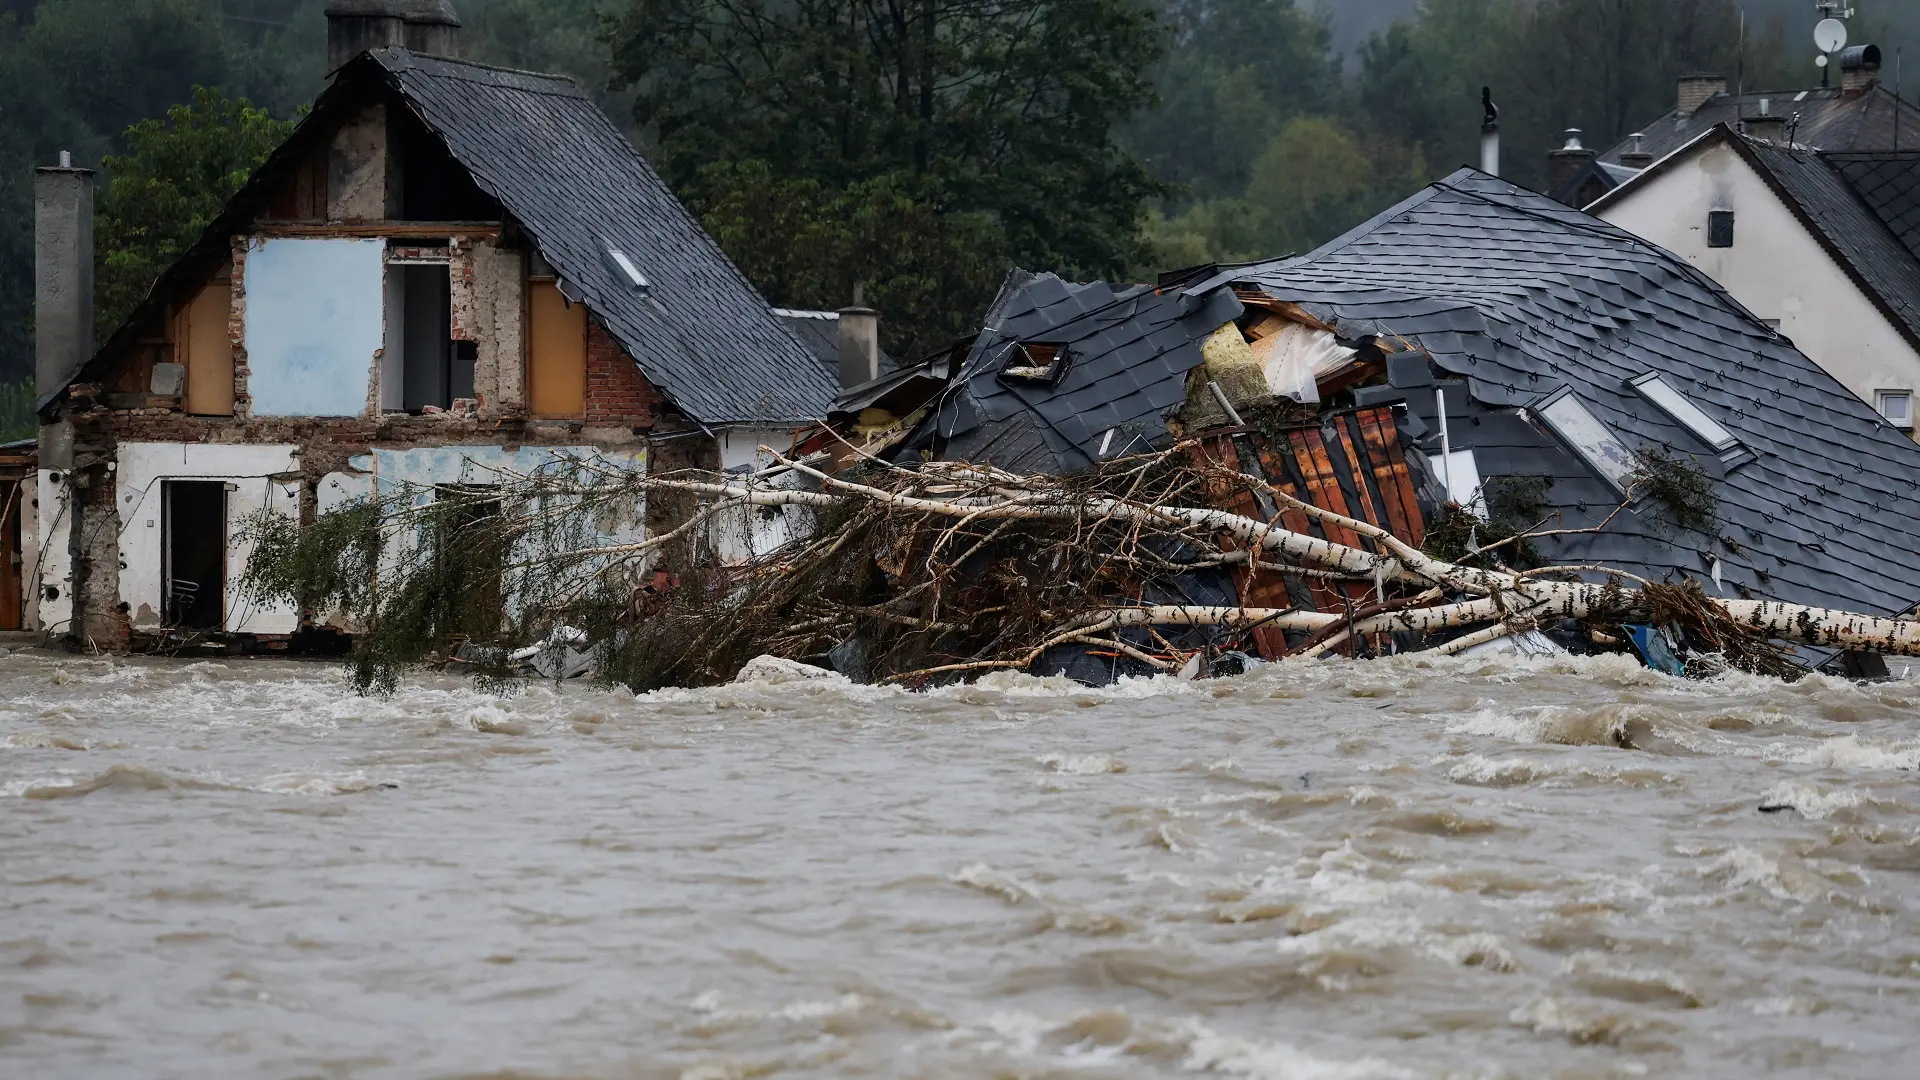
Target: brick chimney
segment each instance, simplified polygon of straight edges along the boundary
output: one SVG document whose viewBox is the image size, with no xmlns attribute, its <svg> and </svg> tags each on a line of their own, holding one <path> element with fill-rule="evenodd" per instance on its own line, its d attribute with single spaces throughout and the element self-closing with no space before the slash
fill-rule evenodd
<svg viewBox="0 0 1920 1080">
<path fill-rule="evenodd" d="M 878 379 L 878 312 L 863 304 L 863 287 L 856 283 L 852 306 L 839 310 L 837 322 L 840 385 L 844 390 Z"/>
<path fill-rule="evenodd" d="M 405 43 L 408 49 L 419 54 L 448 58 L 457 58 L 459 54 L 459 33 L 461 25 L 451 5 L 451 0 L 408 0 L 405 21 Z"/>
<path fill-rule="evenodd" d="M 1690 118 L 1704 105 L 1716 97 L 1726 93 L 1728 84 L 1725 75 L 1707 73 L 1694 73 L 1681 76 L 1678 82 L 1678 97 L 1677 112 L 1683 118 Z"/>
<path fill-rule="evenodd" d="M 1880 49 L 1872 44 L 1848 48 L 1840 54 L 1839 63 L 1842 74 L 1841 88 L 1846 96 L 1857 96 L 1874 86 L 1878 82 L 1882 57 Z"/>
<path fill-rule="evenodd" d="M 61 151 L 59 166 L 37 168 L 34 186 L 35 236 L 35 316 L 36 392 L 41 398 L 54 392 L 76 373 L 93 352 L 94 290 L 94 171 L 72 166 L 70 153 Z"/>
<path fill-rule="evenodd" d="M 363 52 L 407 43 L 407 20 L 409 0 L 332 0 L 325 9 L 328 28 L 328 70 L 336 70 Z"/>
<path fill-rule="evenodd" d="M 1585 167 L 1598 156 L 1597 152 L 1584 147 L 1581 140 L 1582 130 L 1577 128 L 1568 128 L 1565 133 L 1566 139 L 1563 148 L 1549 152 L 1549 193 L 1558 196 Z"/>
</svg>

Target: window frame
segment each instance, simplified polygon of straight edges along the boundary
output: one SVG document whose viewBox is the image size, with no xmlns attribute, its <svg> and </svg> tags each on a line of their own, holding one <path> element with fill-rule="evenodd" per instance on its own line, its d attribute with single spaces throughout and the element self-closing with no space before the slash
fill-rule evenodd
<svg viewBox="0 0 1920 1080">
<path fill-rule="evenodd" d="M 1707 413 L 1657 371 L 1649 371 L 1626 380 L 1626 384 L 1669 419 L 1687 431 L 1717 454 L 1723 455 L 1741 448 L 1741 439 L 1724 425 Z M 1657 386 L 1672 397 L 1672 402 L 1664 401 L 1648 388 Z M 1725 439 L 1716 439 L 1703 425 L 1717 430 Z M 1694 419 L 1685 414 L 1690 410 Z"/>
<path fill-rule="evenodd" d="M 1899 430 L 1910 432 L 1914 430 L 1914 391 L 1910 389 L 1887 388 L 1875 390 L 1873 404 L 1876 411 L 1887 424 Z M 1888 398 L 1897 398 L 1905 399 L 1906 405 L 1904 422 L 1894 420 L 1886 411 L 1884 403 Z"/>
<path fill-rule="evenodd" d="M 1570 385 L 1565 385 L 1539 399 L 1529 410 L 1538 417 L 1569 451 L 1623 499 L 1629 494 L 1631 469 L 1623 469 L 1617 477 L 1605 458 L 1589 453 L 1571 428 L 1575 426 L 1551 415 L 1548 411 L 1564 407 L 1563 403 L 1570 400 L 1571 407 L 1579 411 L 1578 420 L 1592 424 L 1629 459 L 1632 455 L 1616 431 L 1597 416 L 1573 390 Z"/>
</svg>

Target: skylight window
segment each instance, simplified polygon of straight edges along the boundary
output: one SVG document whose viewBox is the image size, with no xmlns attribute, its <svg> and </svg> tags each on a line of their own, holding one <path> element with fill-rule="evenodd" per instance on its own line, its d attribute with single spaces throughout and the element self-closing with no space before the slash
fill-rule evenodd
<svg viewBox="0 0 1920 1080">
<path fill-rule="evenodd" d="M 1609 427 L 1601 421 L 1568 388 L 1564 387 L 1545 398 L 1534 410 L 1562 441 L 1624 497 L 1630 487 L 1630 478 L 1637 466 L 1635 459 Z"/>
<path fill-rule="evenodd" d="M 1656 373 L 1650 372 L 1629 380 L 1629 384 L 1644 397 L 1677 423 L 1684 427 L 1716 452 L 1726 451 L 1738 445 L 1738 438 L 1703 411 Z"/>
<path fill-rule="evenodd" d="M 1068 367 L 1070 356 L 1066 345 L 1061 343 L 1021 342 L 1011 346 L 1001 369 L 1002 376 L 1010 379 L 1054 385 L 1058 383 Z"/>
<path fill-rule="evenodd" d="M 620 283 L 637 293 L 645 295 L 650 291 L 650 284 L 631 260 L 628 255 L 608 241 L 603 240 L 603 248 L 608 266 L 615 274 Z"/>
</svg>

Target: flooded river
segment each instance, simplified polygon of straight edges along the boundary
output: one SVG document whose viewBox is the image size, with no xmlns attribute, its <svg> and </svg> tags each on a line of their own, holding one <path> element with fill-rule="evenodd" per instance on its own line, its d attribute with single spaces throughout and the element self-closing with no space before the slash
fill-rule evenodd
<svg viewBox="0 0 1920 1080">
<path fill-rule="evenodd" d="M 1611 657 L 1513 668 L 1455 660 L 1270 667 L 1216 683 L 1140 682 L 1101 692 L 1022 676 L 920 696 L 818 679 L 640 696 L 570 686 L 493 699 L 452 678 L 415 677 L 393 699 L 357 699 L 336 667 L 272 662 L 165 663 L 0 656 L 0 1066 L 6 1077 L 1042 1078 L 1911 1077 L 1920 1003 L 1920 686 L 1668 680 Z"/>
</svg>

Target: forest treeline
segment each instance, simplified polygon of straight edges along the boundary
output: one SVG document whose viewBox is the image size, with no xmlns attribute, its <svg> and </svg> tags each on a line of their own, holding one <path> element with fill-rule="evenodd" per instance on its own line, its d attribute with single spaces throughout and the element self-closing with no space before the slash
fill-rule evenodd
<svg viewBox="0 0 1920 1080">
<path fill-rule="evenodd" d="M 677 0 L 457 0 L 470 59 L 572 75 L 615 116 L 770 300 L 786 306 L 841 307 L 859 282 L 882 314 L 889 351 L 912 357 L 972 327 L 1009 265 L 1084 277 L 1143 277 L 1169 267 L 1307 251 L 1477 156 L 1480 86 L 1491 85 L 1502 110 L 1508 177 L 1542 187 L 1548 153 L 1571 126 L 1602 147 L 1669 108 L 1680 72 L 1713 69 L 1769 89 L 1817 84 L 1798 0 L 1242 0 L 817 0 L 805 5 Z M 102 172 L 99 227 L 102 324 L 125 312 L 321 87 L 326 0 L 0 0 L 0 381 L 31 373 L 31 168 L 65 149 Z M 1860 0 L 1856 35 L 1911 33 L 1920 15 L 1896 0 Z"/>
</svg>

